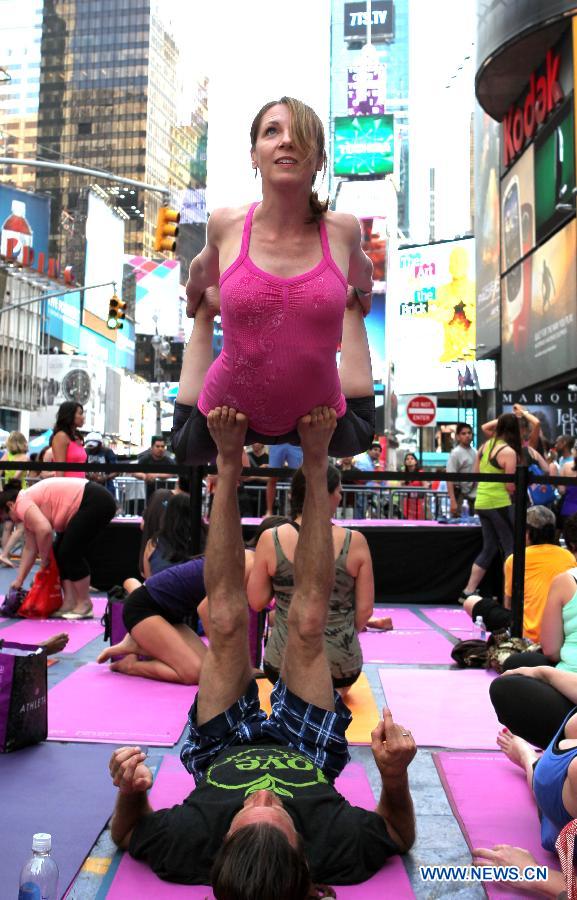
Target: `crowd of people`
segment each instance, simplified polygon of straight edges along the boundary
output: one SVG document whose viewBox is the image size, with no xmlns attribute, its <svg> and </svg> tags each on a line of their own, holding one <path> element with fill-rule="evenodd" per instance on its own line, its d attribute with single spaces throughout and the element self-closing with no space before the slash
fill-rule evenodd
<svg viewBox="0 0 577 900">
<path fill-rule="evenodd" d="M 113 841 L 164 879 L 185 884 L 211 884 L 215 897 L 301 899 L 327 895 L 326 884 L 356 884 L 370 878 L 390 857 L 409 851 L 415 839 L 415 816 L 407 772 L 417 750 L 410 726 L 397 723 L 386 707 L 369 738 L 381 792 L 373 812 L 350 805 L 334 786 L 349 759 L 346 731 L 352 717 L 346 702 L 364 666 L 358 634 L 368 627 L 391 629 L 390 619 L 375 619 L 372 562 L 367 542 L 360 532 L 333 524 L 342 500 L 341 484 L 383 465 L 381 444 L 375 437 L 373 383 L 363 315 L 370 309 L 372 264 L 361 248 L 359 223 L 352 216 L 331 212 L 313 190 L 316 175 L 326 164 L 323 127 L 310 107 L 286 96 L 262 107 L 251 127 L 251 161 L 262 177 L 263 201 L 237 210 L 217 210 L 210 216 L 206 247 L 190 264 L 187 311 L 197 321 L 185 353 L 175 413 L 171 455 L 163 436 L 156 434 L 135 465 L 216 463 L 206 547 L 200 555 L 192 554 L 189 484 L 163 485 L 150 471 L 135 471 L 146 487 L 139 579 L 126 579 L 123 607 L 124 637 L 101 653 L 97 662 L 125 675 L 199 686 L 189 716 L 180 759 L 197 786 L 182 804 L 154 811 L 147 796 L 153 779 L 140 746 L 125 746 L 113 752 L 109 768 L 117 793 L 111 824 Z M 490 683 L 490 696 L 504 729 L 497 739 L 505 755 L 524 770 L 540 810 L 543 846 L 558 849 L 577 819 L 577 569 L 577 488 L 567 487 L 553 498 L 535 492 L 527 518 L 523 632 L 541 650 L 509 655 L 503 674 Z M 12 587 L 21 589 L 37 558 L 44 569 L 55 556 L 63 587 L 62 617 L 71 620 L 91 617 L 90 572 L 85 552 L 117 512 L 112 473 L 86 473 L 82 467 L 92 461 L 116 463 L 98 432 L 83 437 L 84 411 L 79 403 L 61 405 L 45 460 L 72 464 L 66 474 L 50 473 L 29 486 L 27 473 L 5 470 L 0 515 L 5 524 L 0 561 L 11 566 L 11 545 L 19 536 L 25 543 Z M 479 515 L 484 543 L 461 594 L 464 610 L 498 636 L 511 626 L 514 483 L 461 481 L 446 484 L 451 515 L 460 516 L 465 502 Z M 558 460 L 542 444 L 537 417 L 519 406 L 483 426 L 484 441 L 476 451 L 470 425 L 458 425 L 448 473 L 512 474 L 521 463 L 540 471 L 577 477 L 577 463 L 565 435 L 557 443 Z M 434 490 L 414 452 L 405 453 L 399 483 L 399 515 L 416 520 L 426 516 L 424 491 Z M 266 482 L 266 516 L 249 545 L 242 538 L 243 466 L 249 463 Z M 261 467 L 294 467 L 287 517 L 273 516 L 276 486 Z M 249 653 L 251 629 L 266 609 L 269 623 L 262 673 Z M 501 846 L 474 850 L 477 860 L 529 864 L 525 850 Z M 504 562 L 503 600 L 482 595 L 483 577 L 499 554 Z M 367 479 L 348 505 L 358 517 L 373 507 Z M 25 439 L 13 433 L 7 443 L 6 462 L 27 461 Z M 219 359 L 212 361 L 212 327 L 215 314 L 222 316 L 225 343 Z M 256 677 L 263 675 L 273 683 L 270 716 L 261 711 Z M 565 880 L 553 874 L 550 884 L 561 893 Z"/>
</svg>

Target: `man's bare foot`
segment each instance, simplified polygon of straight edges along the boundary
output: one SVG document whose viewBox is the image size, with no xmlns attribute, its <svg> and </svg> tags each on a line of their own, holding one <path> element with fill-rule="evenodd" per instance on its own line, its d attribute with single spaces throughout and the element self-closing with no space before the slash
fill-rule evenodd
<svg viewBox="0 0 577 900">
<path fill-rule="evenodd" d="M 103 650 L 97 658 L 97 663 L 103 663 L 116 656 L 122 656 L 128 654 L 143 655 L 143 651 L 132 637 L 130 634 L 126 634 L 122 641 Z"/>
<path fill-rule="evenodd" d="M 497 744 L 511 762 L 526 771 L 528 767 L 532 767 L 535 762 L 540 758 L 540 754 L 535 751 L 524 739 L 514 735 L 506 729 L 502 729 L 497 736 Z"/>
<path fill-rule="evenodd" d="M 222 406 L 211 410 L 207 417 L 207 422 L 210 433 L 218 449 L 217 466 L 219 475 L 234 472 L 238 477 L 242 469 L 242 457 L 248 423 L 247 417 L 243 414 L 230 407 Z"/>
<path fill-rule="evenodd" d="M 111 663 L 110 668 L 113 671 L 129 675 L 134 674 L 134 665 L 137 661 L 137 655 L 132 653 L 124 656 L 123 658 Z"/>
<path fill-rule="evenodd" d="M 47 640 L 40 643 L 40 646 L 44 648 L 46 655 L 51 655 L 62 651 L 68 643 L 69 639 L 69 635 L 66 633 L 60 633 L 53 636 Z"/>
<path fill-rule="evenodd" d="M 337 423 L 335 410 L 326 406 L 313 408 L 310 413 L 299 420 L 297 426 L 304 457 L 303 465 L 305 469 L 309 463 L 327 463 L 328 447 Z"/>
</svg>

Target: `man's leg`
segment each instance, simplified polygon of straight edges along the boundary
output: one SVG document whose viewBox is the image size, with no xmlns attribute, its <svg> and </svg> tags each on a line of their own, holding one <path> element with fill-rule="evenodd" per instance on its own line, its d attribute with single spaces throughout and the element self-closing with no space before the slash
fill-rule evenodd
<svg viewBox="0 0 577 900">
<path fill-rule="evenodd" d="M 306 479 L 306 489 L 302 520 L 294 561 L 294 591 L 288 614 L 288 634 L 281 674 L 288 689 L 304 701 L 330 711 L 334 710 L 334 695 L 330 669 L 326 655 L 324 635 L 328 611 L 329 599 L 334 580 L 335 567 L 328 491 L 327 487 L 328 445 L 336 425 L 335 411 L 322 406 L 300 420 L 298 428 L 304 456 L 303 468 Z"/>
<path fill-rule="evenodd" d="M 244 584 L 245 557 L 237 498 L 237 483 L 242 470 L 242 455 L 247 426 L 247 417 L 227 407 L 219 407 L 208 414 L 208 427 L 218 449 L 217 464 L 218 476 L 211 514 L 205 561 L 204 576 L 207 591 L 210 643 L 200 675 L 197 705 L 197 726 L 202 725 L 230 707 L 245 693 L 252 678 L 252 668 L 249 657 L 248 626 L 248 602 Z"/>
</svg>

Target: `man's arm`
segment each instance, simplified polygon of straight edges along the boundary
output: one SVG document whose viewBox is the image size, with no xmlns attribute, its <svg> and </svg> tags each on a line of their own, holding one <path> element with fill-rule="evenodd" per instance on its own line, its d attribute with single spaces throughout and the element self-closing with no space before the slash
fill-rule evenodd
<svg viewBox="0 0 577 900">
<path fill-rule="evenodd" d="M 226 217 L 226 211 L 222 209 L 216 209 L 209 218 L 207 225 L 207 238 L 205 248 L 191 261 L 188 279 L 186 286 L 187 303 L 186 308 L 186 315 L 190 318 L 194 317 L 204 291 L 208 288 L 218 284 L 220 274 L 219 267 L 219 245 L 222 225 Z"/>
<path fill-rule="evenodd" d="M 140 747 L 123 747 L 113 753 L 109 765 L 110 773 L 114 784 L 119 790 L 110 824 L 111 834 L 114 843 L 122 849 L 127 849 L 129 844 L 133 829 L 139 820 L 153 811 L 149 803 L 147 791 L 152 785 L 152 774 L 149 768 L 144 764 L 145 754 L 141 752 Z"/>
<path fill-rule="evenodd" d="M 447 481 L 447 490 L 450 502 L 450 510 L 451 514 L 455 514 L 458 510 L 455 492 L 455 483 L 451 481 Z M 458 469 L 455 457 L 453 452 L 450 453 L 446 468 L 447 473 L 456 473 Z"/>
<path fill-rule="evenodd" d="M 382 785 L 380 800 L 375 811 L 383 820 L 391 837 L 397 845 L 402 853 L 407 852 L 415 841 L 415 819 L 412 799 L 409 788 L 407 769 L 418 750 L 411 734 L 403 727 L 395 723 L 389 709 L 383 708 L 383 717 L 371 735 L 371 747 L 375 761 L 381 775 Z"/>
</svg>

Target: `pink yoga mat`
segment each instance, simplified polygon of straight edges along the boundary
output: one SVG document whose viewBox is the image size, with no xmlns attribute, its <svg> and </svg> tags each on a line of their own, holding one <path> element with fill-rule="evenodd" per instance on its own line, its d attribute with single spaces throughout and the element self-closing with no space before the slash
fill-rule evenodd
<svg viewBox="0 0 577 900">
<path fill-rule="evenodd" d="M 90 663 L 78 669 L 49 690 L 48 701 L 49 740 L 160 746 L 173 746 L 179 739 L 186 725 L 189 710 L 198 688 L 162 682 L 115 673 L 106 666 Z"/>
<path fill-rule="evenodd" d="M 66 632 L 69 636 L 69 641 L 65 649 L 60 653 L 67 654 L 74 653 L 94 639 L 103 635 L 103 628 L 98 621 L 90 620 L 84 620 L 68 621 L 64 619 L 27 619 L 18 621 L 2 629 L 1 635 L 3 639 L 29 644 L 38 644 L 59 633 Z"/>
<path fill-rule="evenodd" d="M 470 848 L 491 848 L 498 844 L 509 844 L 529 850 L 536 858 L 539 864 L 561 868 L 555 855 L 543 850 L 540 839 L 540 829 L 536 805 L 529 791 L 523 771 L 515 766 L 501 753 L 482 754 L 441 752 L 432 755 L 452 809 Z M 487 883 L 485 887 L 489 897 L 510 900 L 523 896 L 518 892 L 506 887 Z"/>
<path fill-rule="evenodd" d="M 105 596 L 95 595 L 91 596 L 91 600 L 93 607 L 94 617 L 100 619 L 104 613 L 106 608 L 108 598 Z"/>
<path fill-rule="evenodd" d="M 391 617 L 395 630 L 412 630 L 429 627 L 428 623 L 424 621 L 411 610 L 400 607 L 383 607 L 379 606 L 375 607 L 373 615 L 376 617 Z"/>
<path fill-rule="evenodd" d="M 136 862 L 125 852 L 106 896 L 107 900 L 133 900 L 137 897 L 159 900 L 171 900 L 182 897 L 188 900 L 214 900 L 210 887 L 177 885 L 162 881 L 144 863 Z M 393 857 L 382 870 L 361 886 L 340 886 L 336 888 L 338 900 L 357 900 L 362 896 L 363 900 L 380 900 L 384 897 L 409 899 L 415 896 L 403 864 L 399 857 Z M 155 808 L 167 807 L 180 803 L 190 792 L 195 783 L 176 757 L 165 755 L 150 794 L 151 805 Z M 336 783 L 337 789 L 352 803 L 367 809 L 374 809 L 376 803 L 363 767 L 359 764 L 349 764 Z"/>
<path fill-rule="evenodd" d="M 456 632 L 460 639 L 464 639 L 463 632 L 468 632 L 464 637 L 469 637 L 472 633 L 474 627 L 470 616 L 462 608 L 432 608 L 430 609 L 425 607 L 422 611 L 431 621 L 450 632 Z"/>
<path fill-rule="evenodd" d="M 415 631 L 365 632 L 358 634 L 362 650 L 364 662 L 401 663 L 414 664 L 448 664 L 452 662 L 451 657 L 452 644 L 446 637 L 431 629 L 423 629 Z"/>
<path fill-rule="evenodd" d="M 378 670 L 388 706 L 391 708 L 394 719 L 412 732 L 418 746 L 478 750 L 494 750 L 497 735 L 500 725 L 489 699 L 489 685 L 496 673 L 479 670 L 394 669 Z"/>
</svg>

